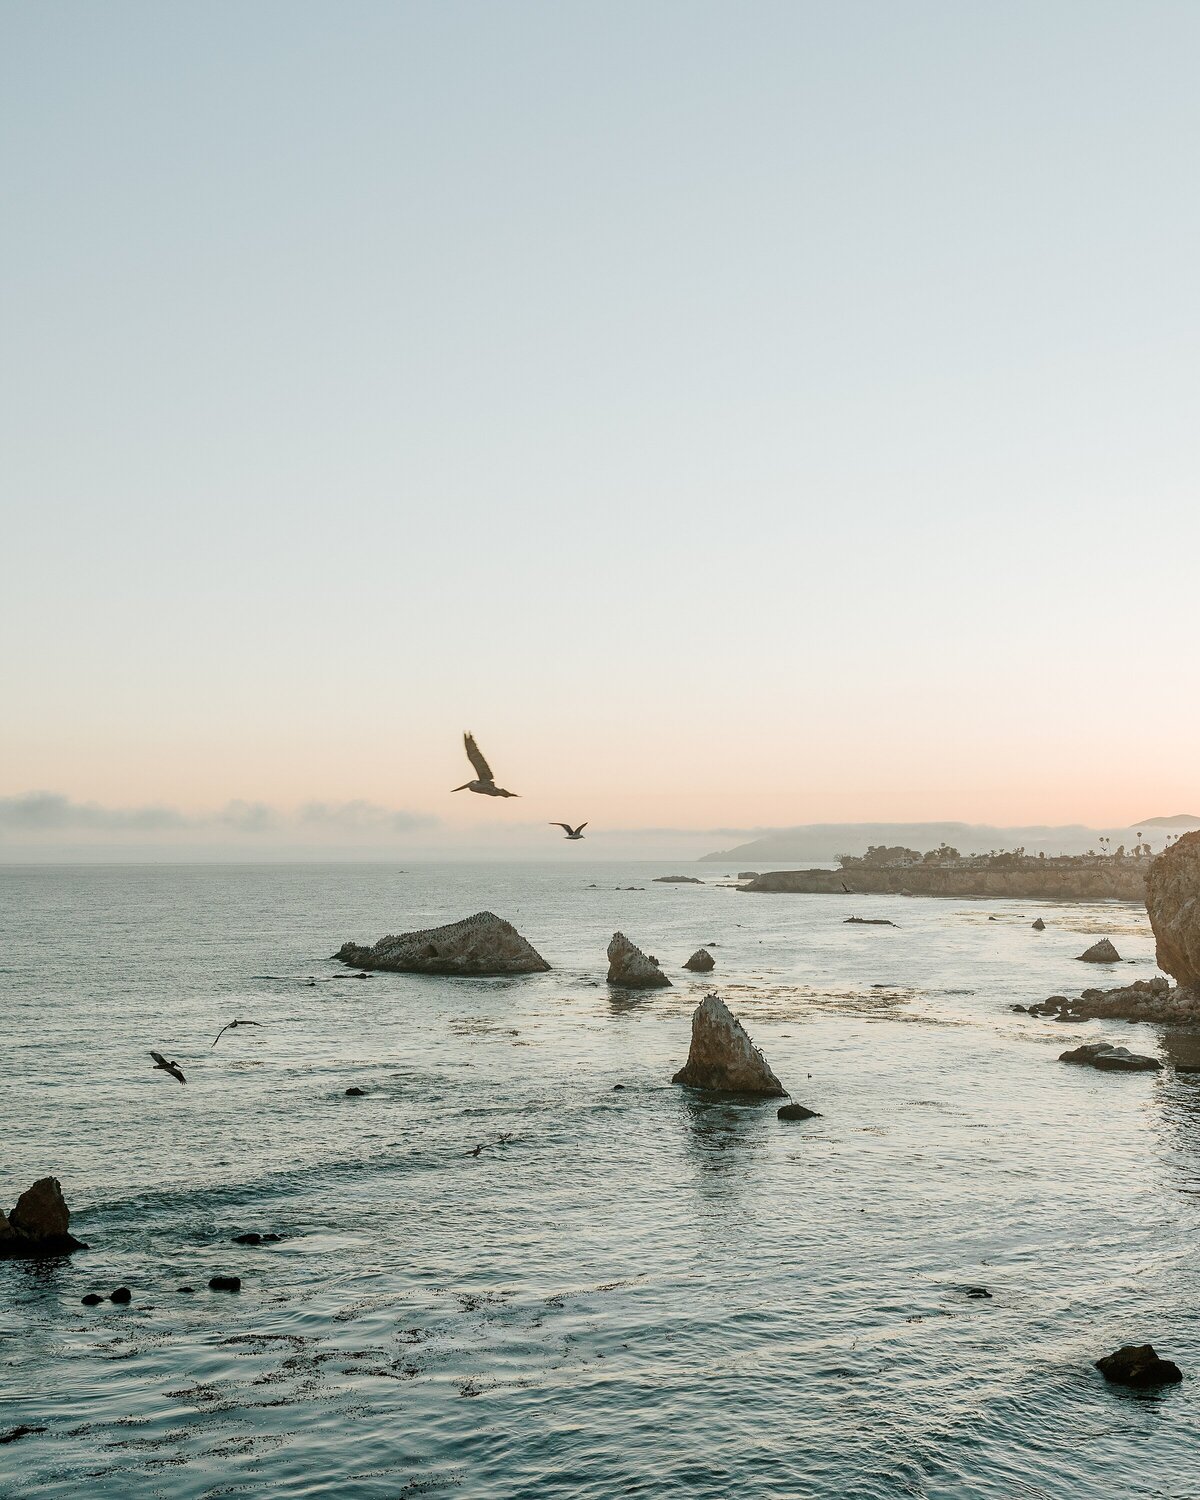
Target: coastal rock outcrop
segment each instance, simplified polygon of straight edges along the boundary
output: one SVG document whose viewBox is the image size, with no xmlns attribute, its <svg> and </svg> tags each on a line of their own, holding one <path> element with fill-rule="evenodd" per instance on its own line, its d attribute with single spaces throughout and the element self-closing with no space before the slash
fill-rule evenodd
<svg viewBox="0 0 1200 1500">
<path fill-rule="evenodd" d="M 710 972 L 715 966 L 715 960 L 705 947 L 701 947 L 695 951 L 684 964 L 684 968 L 694 972 Z"/>
<path fill-rule="evenodd" d="M 1106 1043 L 1091 1043 L 1063 1052 L 1058 1061 L 1089 1066 L 1102 1071 L 1159 1071 L 1162 1066 L 1158 1059 L 1146 1055 L 1134 1054 L 1126 1048 Z"/>
<path fill-rule="evenodd" d="M 1182 1380 L 1182 1373 L 1175 1363 L 1158 1356 L 1151 1344 L 1139 1346 L 1124 1346 L 1112 1354 L 1095 1361 L 1095 1366 L 1109 1382 L 1134 1387 L 1143 1387 L 1177 1383 Z"/>
<path fill-rule="evenodd" d="M 1151 862 L 1146 887 L 1146 904 L 1156 942 L 1158 967 L 1176 979 L 1181 986 L 1200 991 L 1200 829 L 1186 834 Z"/>
<path fill-rule="evenodd" d="M 1173 987 L 1163 975 L 1111 989 L 1087 988 L 1076 999 L 1056 995 L 1043 1002 L 1028 1007 L 1028 1014 L 1035 1016 L 1057 1015 L 1058 1020 L 1112 1019 L 1170 1025 L 1193 1025 L 1200 1021 L 1200 995 L 1195 990 Z"/>
<path fill-rule="evenodd" d="M 609 984 L 631 989 L 643 989 L 670 987 L 671 982 L 658 965 L 656 960 L 647 955 L 620 932 L 615 932 L 606 950 L 609 963 L 607 978 Z"/>
<path fill-rule="evenodd" d="M 1033 922 L 1031 925 L 1033 929 L 1040 932 L 1045 930 L 1046 924 L 1042 918 L 1038 917 Z"/>
<path fill-rule="evenodd" d="M 386 936 L 369 948 L 348 941 L 333 957 L 352 967 L 436 975 L 495 976 L 548 971 L 551 966 L 510 923 L 491 912 L 484 911 L 462 920 L 435 928 Z"/>
<path fill-rule="evenodd" d="M 1095 963 L 1117 963 L 1121 961 L 1120 955 L 1111 940 L 1107 938 L 1103 938 L 1079 955 L 1079 961 Z"/>
<path fill-rule="evenodd" d="M 0 1258 L 39 1257 L 67 1254 L 87 1246 L 69 1233 L 70 1213 L 57 1178 L 47 1177 L 39 1180 L 21 1194 L 10 1216 L 0 1213 Z"/>
<path fill-rule="evenodd" d="M 744 1029 L 717 994 L 710 993 L 693 1013 L 691 1042 L 686 1065 L 672 1077 L 672 1082 L 705 1091 L 786 1098 L 786 1091 Z"/>
<path fill-rule="evenodd" d="M 671 883 L 678 884 L 682 883 L 701 884 L 705 882 L 697 877 L 689 877 L 685 875 L 673 875 L 671 876 L 654 877 L 654 883 Z"/>
</svg>

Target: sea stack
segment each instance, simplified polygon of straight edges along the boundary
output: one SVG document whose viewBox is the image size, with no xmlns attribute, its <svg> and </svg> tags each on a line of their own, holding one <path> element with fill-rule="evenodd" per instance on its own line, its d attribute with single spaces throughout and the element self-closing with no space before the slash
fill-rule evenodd
<svg viewBox="0 0 1200 1500">
<path fill-rule="evenodd" d="M 462 976 L 501 976 L 547 971 L 552 967 L 510 923 L 491 912 L 484 911 L 462 920 L 436 928 L 386 936 L 369 948 L 348 941 L 333 957 L 356 969 Z"/>
<path fill-rule="evenodd" d="M 701 973 L 710 972 L 715 966 L 715 961 L 706 948 L 701 947 L 684 963 L 683 967 L 691 971 Z"/>
<path fill-rule="evenodd" d="M 647 989 L 671 986 L 671 982 L 658 965 L 657 960 L 647 955 L 620 932 L 615 932 L 606 950 L 609 963 L 607 978 L 609 984 L 631 989 Z"/>
<path fill-rule="evenodd" d="M 1078 956 L 1080 961 L 1095 963 L 1117 963 L 1121 961 L 1120 955 L 1110 939 L 1104 938 L 1091 946 L 1085 952 Z"/>
<path fill-rule="evenodd" d="M 41 1257 L 62 1255 L 88 1247 L 69 1233 L 70 1213 L 57 1178 L 47 1177 L 37 1181 L 20 1196 L 10 1217 L 0 1212 L 0 1258 Z"/>
<path fill-rule="evenodd" d="M 705 997 L 693 1014 L 691 1043 L 686 1065 L 672 1077 L 672 1082 L 705 1091 L 786 1098 L 785 1090 L 740 1023 L 715 992 Z"/>
<path fill-rule="evenodd" d="M 1158 967 L 1173 977 L 1182 988 L 1200 991 L 1200 829 L 1186 834 L 1152 861 L 1146 883 L 1146 905 L 1155 938 Z"/>
</svg>

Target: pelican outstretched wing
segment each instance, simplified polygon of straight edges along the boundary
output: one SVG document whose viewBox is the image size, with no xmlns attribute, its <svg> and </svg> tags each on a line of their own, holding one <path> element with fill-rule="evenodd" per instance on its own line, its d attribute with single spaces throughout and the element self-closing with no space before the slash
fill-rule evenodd
<svg viewBox="0 0 1200 1500">
<path fill-rule="evenodd" d="M 477 745 L 473 734 L 467 731 L 464 735 L 464 745 L 467 757 L 475 770 L 479 779 L 486 782 L 494 782 L 494 776 L 483 755 Z"/>
</svg>

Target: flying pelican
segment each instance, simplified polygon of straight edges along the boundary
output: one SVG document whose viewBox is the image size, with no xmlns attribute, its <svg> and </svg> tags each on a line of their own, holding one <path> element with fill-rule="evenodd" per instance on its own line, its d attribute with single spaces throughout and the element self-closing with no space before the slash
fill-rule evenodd
<svg viewBox="0 0 1200 1500">
<path fill-rule="evenodd" d="M 160 1053 L 151 1049 L 149 1054 L 154 1060 L 155 1068 L 163 1070 L 175 1078 L 181 1083 L 186 1083 L 186 1079 L 179 1065 L 174 1061 L 169 1061 Z"/>
<path fill-rule="evenodd" d="M 242 1026 L 260 1026 L 262 1023 L 250 1020 L 235 1020 L 220 1029 L 211 1047 L 215 1047 L 221 1036 L 226 1030 Z"/>
<path fill-rule="evenodd" d="M 565 830 L 566 838 L 570 840 L 580 840 L 583 836 L 582 830 L 588 825 L 586 822 L 573 829 L 569 824 L 561 822 L 554 822 L 547 826 L 557 826 Z"/>
<path fill-rule="evenodd" d="M 473 734 L 468 732 L 464 734 L 464 745 L 467 756 L 476 773 L 476 778 L 451 790 L 454 791 L 466 789 L 479 794 L 497 797 L 516 797 L 520 795 L 497 786 L 492 772 L 476 743 Z"/>
</svg>

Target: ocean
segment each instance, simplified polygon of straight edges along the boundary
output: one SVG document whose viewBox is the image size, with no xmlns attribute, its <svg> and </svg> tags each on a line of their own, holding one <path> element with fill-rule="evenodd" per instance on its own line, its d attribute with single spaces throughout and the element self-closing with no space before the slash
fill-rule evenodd
<svg viewBox="0 0 1200 1500">
<path fill-rule="evenodd" d="M 1120 1023 L 1056 1024 L 1009 1008 L 1118 978 L 1075 959 L 1101 933 L 1114 937 L 1124 982 L 1156 973 L 1146 912 L 1130 906 L 736 893 L 721 867 L 591 863 L 584 844 L 578 864 L 14 867 L 0 868 L 0 1203 L 47 1173 L 59 1177 L 87 1251 L 54 1263 L 0 1262 L 0 1433 L 21 1423 L 46 1429 L 0 1448 L 0 1496 L 131 1500 L 275 1496 L 391 1500 L 404 1496 L 869 1500 L 1116 1500 L 1200 1496 L 1200 1077 L 1173 1069 L 1190 1044 Z M 487 911 L 509 918 L 553 966 L 552 972 L 496 981 L 386 975 L 358 981 L 328 958 L 341 944 Z M 704 1099 L 669 1082 L 687 1055 L 690 1011 L 710 989 L 723 995 L 791 1093 L 821 1117 L 785 1125 L 771 1103 Z M 1185 1370 L 1183 1385 L 1147 1395 L 1107 1386 L 1091 1362 L 1122 1344 L 1150 1341 Z M 608 991 L 604 948 L 616 928 L 659 958 L 675 987 L 639 997 Z M 1062 1048 L 1104 1036 L 1164 1058 L 1161 1074 L 1106 1075 L 1057 1063 Z M 79 1298 L 125 1285 L 133 1301 L 85 1309 Z M 150 1047 L 180 1061 L 186 1086 L 151 1067 Z M 704 943 L 718 963 L 707 977 L 680 967 Z M 656 874 L 699 873 L 704 885 L 654 884 Z M 241 1276 L 239 1294 L 209 1291 L 214 1274 Z M 844 925 L 848 915 L 892 918 L 897 927 Z M 278 1233 L 275 1244 L 234 1244 L 243 1232 Z"/>
</svg>

